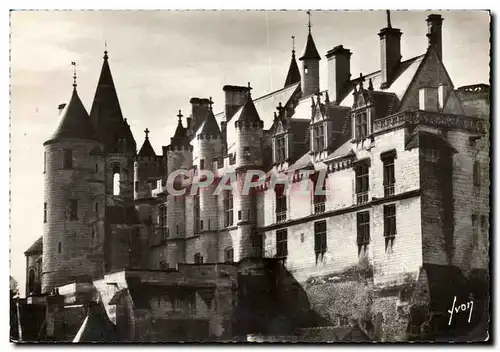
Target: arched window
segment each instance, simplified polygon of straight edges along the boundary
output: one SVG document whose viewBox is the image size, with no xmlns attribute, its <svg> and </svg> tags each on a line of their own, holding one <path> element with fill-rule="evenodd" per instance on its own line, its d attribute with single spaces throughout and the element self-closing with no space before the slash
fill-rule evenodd
<svg viewBox="0 0 500 352">
<path fill-rule="evenodd" d="M 113 167 L 113 195 L 120 195 L 120 169 L 118 166 L 114 166 L 116 167 Z"/>
<path fill-rule="evenodd" d="M 232 247 L 227 247 L 224 251 L 224 262 L 227 262 L 232 263 L 234 260 L 234 251 Z"/>
<path fill-rule="evenodd" d="M 28 294 L 34 293 L 35 291 L 35 270 L 32 268 L 31 268 L 28 273 Z"/>
</svg>

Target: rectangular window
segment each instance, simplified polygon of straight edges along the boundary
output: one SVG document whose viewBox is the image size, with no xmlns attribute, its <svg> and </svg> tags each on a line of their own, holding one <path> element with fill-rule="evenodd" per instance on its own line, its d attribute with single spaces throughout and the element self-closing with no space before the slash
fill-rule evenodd
<svg viewBox="0 0 500 352">
<path fill-rule="evenodd" d="M 384 206 L 384 231 L 385 245 L 385 249 L 391 248 L 392 249 L 394 241 L 396 234 L 396 208 L 394 204 L 392 205 L 388 205 Z"/>
<path fill-rule="evenodd" d="M 324 130 L 324 126 L 322 123 L 321 125 L 315 126 L 313 130 L 314 136 L 313 145 L 315 153 L 321 151 L 325 149 L 324 134 L 325 136 Z"/>
<path fill-rule="evenodd" d="M 275 143 L 275 162 L 280 163 L 280 162 L 284 162 L 286 159 L 286 143 L 285 136 L 280 137 L 276 138 Z"/>
<path fill-rule="evenodd" d="M 167 209 L 166 205 L 160 205 L 158 209 L 159 213 L 159 219 L 158 219 L 160 235 L 160 243 L 164 243 L 167 237 L 168 237 L 167 218 Z"/>
<path fill-rule="evenodd" d="M 357 213 L 357 234 L 358 256 L 362 251 L 365 253 L 370 240 L 370 216 L 369 211 L 366 211 Z"/>
<path fill-rule="evenodd" d="M 135 192 L 138 192 L 139 190 L 139 182 L 137 181 L 136 180 L 134 184 Z"/>
<path fill-rule="evenodd" d="M 261 233 L 257 233 L 253 232 L 251 236 L 251 240 L 252 246 L 257 257 L 262 257 L 263 253 L 263 236 Z"/>
<path fill-rule="evenodd" d="M 471 218 L 472 228 L 473 239 L 477 238 L 478 230 L 478 216 L 476 214 L 472 214 Z"/>
<path fill-rule="evenodd" d="M 326 252 L 327 248 L 327 238 L 326 221 L 321 221 L 320 222 L 316 222 L 314 223 L 315 245 L 316 262 L 317 264 L 318 260 L 322 260 L 325 252 Z"/>
<path fill-rule="evenodd" d="M 71 200 L 70 201 L 70 207 L 69 211 L 70 211 L 69 215 L 69 219 L 72 220 L 78 220 L 78 200 L 74 199 L 73 199 Z"/>
<path fill-rule="evenodd" d="M 360 204 L 368 202 L 369 182 L 369 162 L 360 162 L 355 166 L 356 182 L 356 204 Z"/>
<path fill-rule="evenodd" d="M 481 231 L 483 234 L 487 234 L 488 232 L 488 226 L 487 219 L 485 215 L 482 215 L 481 218 Z"/>
<path fill-rule="evenodd" d="M 284 230 L 277 230 L 276 233 L 276 257 L 279 258 L 286 258 L 288 254 L 287 245 L 287 229 L 282 229 Z"/>
<path fill-rule="evenodd" d="M 200 170 L 204 170 L 205 168 L 205 161 L 204 159 L 200 159 Z"/>
<path fill-rule="evenodd" d="M 368 124 L 367 123 L 367 114 L 368 113 L 364 112 L 363 113 L 359 113 L 355 115 L 355 137 L 356 141 L 360 141 L 365 139 L 367 136 L 368 131 L 367 128 Z"/>
<path fill-rule="evenodd" d="M 95 172 L 98 173 L 98 165 L 96 162 L 95 167 Z"/>
<path fill-rule="evenodd" d="M 61 253 L 62 251 L 62 246 L 61 242 L 58 242 L 58 253 Z"/>
<path fill-rule="evenodd" d="M 394 154 L 390 155 L 382 157 L 383 165 L 383 178 L 384 192 L 384 196 L 390 196 L 394 195 L 395 174 L 394 161 L 395 161 Z"/>
<path fill-rule="evenodd" d="M 473 165 L 473 182 L 475 186 L 480 186 L 481 184 L 481 179 L 480 181 L 481 176 L 481 172 L 480 165 L 479 161 L 475 161 Z"/>
<path fill-rule="evenodd" d="M 280 184 L 279 184 L 275 186 L 276 206 L 275 213 L 276 211 L 276 222 L 281 222 L 286 220 L 287 216 L 287 201 L 286 196 L 285 189 L 284 185 Z"/>
<path fill-rule="evenodd" d="M 47 221 L 47 202 L 44 202 L 44 223 L 48 222 Z"/>
<path fill-rule="evenodd" d="M 199 195 L 195 195 L 193 198 L 194 214 L 194 233 L 198 233 L 200 230 L 200 210 Z"/>
<path fill-rule="evenodd" d="M 313 185 L 314 189 L 313 190 L 314 194 L 313 198 L 314 206 L 314 213 L 317 214 L 325 212 L 326 194 L 326 177 L 320 185 L 319 181 L 317 176 L 314 180 Z"/>
<path fill-rule="evenodd" d="M 234 251 L 232 247 L 229 247 L 224 250 L 224 262 L 227 263 L 232 263 L 234 260 Z"/>
<path fill-rule="evenodd" d="M 73 167 L 73 165 L 72 160 L 73 162 L 72 153 L 72 149 L 64 149 L 63 166 L 64 169 L 72 169 Z"/>
<path fill-rule="evenodd" d="M 200 253 L 196 253 L 194 256 L 194 263 L 197 264 L 203 264 L 203 258 Z"/>
<path fill-rule="evenodd" d="M 244 147 L 243 154 L 244 159 L 249 160 L 251 156 L 250 149 L 250 147 Z"/>
</svg>

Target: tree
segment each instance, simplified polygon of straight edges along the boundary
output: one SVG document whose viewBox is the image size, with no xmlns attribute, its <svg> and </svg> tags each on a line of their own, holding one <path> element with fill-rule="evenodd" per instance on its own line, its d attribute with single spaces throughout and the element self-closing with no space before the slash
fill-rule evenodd
<svg viewBox="0 0 500 352">
<path fill-rule="evenodd" d="M 16 296 L 18 294 L 19 290 L 19 286 L 18 282 L 14 277 L 10 276 L 10 291 L 12 296 Z"/>
</svg>

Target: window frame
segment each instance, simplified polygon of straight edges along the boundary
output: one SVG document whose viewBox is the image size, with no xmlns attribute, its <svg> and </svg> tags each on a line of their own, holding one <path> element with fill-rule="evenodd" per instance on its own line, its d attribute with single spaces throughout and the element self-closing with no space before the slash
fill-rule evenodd
<svg viewBox="0 0 500 352">
<path fill-rule="evenodd" d="M 225 189 L 223 198 L 224 220 L 224 227 L 226 227 L 233 226 L 234 222 L 234 200 L 233 191 L 231 190 L 226 190 Z"/>
<path fill-rule="evenodd" d="M 357 141 L 361 141 L 365 140 L 368 136 L 368 114 L 365 110 L 361 112 L 357 112 L 354 117 L 355 119 L 355 140 Z"/>
<path fill-rule="evenodd" d="M 275 163 L 281 163 L 286 161 L 287 157 L 286 135 L 283 135 L 275 137 Z"/>
<path fill-rule="evenodd" d="M 479 161 L 477 160 L 475 160 L 473 164 L 473 182 L 474 186 L 478 187 L 481 186 L 481 166 Z"/>
<path fill-rule="evenodd" d="M 284 229 L 276 230 L 276 258 L 279 258 L 286 259 L 288 255 L 288 232 L 286 228 Z"/>
<path fill-rule="evenodd" d="M 397 233 L 397 221 L 396 204 L 387 204 L 389 205 L 384 205 L 383 209 L 384 213 L 384 232 L 385 246 L 386 252 L 389 247 L 389 243 L 392 250 Z"/>
<path fill-rule="evenodd" d="M 234 250 L 232 246 L 231 246 L 224 248 L 224 263 L 234 263 Z"/>
<path fill-rule="evenodd" d="M 167 206 L 164 204 L 162 204 L 158 206 L 158 222 L 160 238 L 160 244 L 163 244 L 168 236 L 167 212 Z"/>
<path fill-rule="evenodd" d="M 357 162 L 354 167 L 355 169 L 355 186 L 356 200 L 356 204 L 360 204 L 367 203 L 369 199 L 370 183 L 369 185 L 370 179 L 370 164 L 369 160 Z"/>
<path fill-rule="evenodd" d="M 381 158 L 383 165 L 383 175 L 384 197 L 391 196 L 395 194 L 395 182 L 396 184 L 395 175 L 395 165 L 396 155 L 395 151 L 385 153 L 381 154 Z"/>
<path fill-rule="evenodd" d="M 276 186 L 275 184 L 275 207 L 276 221 L 277 223 L 285 221 L 287 218 L 287 210 L 288 212 L 287 203 L 287 197 L 286 192 L 285 185 L 281 184 L 277 184 Z"/>
<path fill-rule="evenodd" d="M 48 206 L 47 202 L 44 202 L 44 223 L 47 223 L 48 219 L 47 221 L 48 217 Z"/>
<path fill-rule="evenodd" d="M 202 230 L 202 226 L 200 210 L 200 203 L 199 194 L 197 194 L 193 196 L 193 210 L 194 230 L 194 234 L 198 233 Z"/>
<path fill-rule="evenodd" d="M 318 214 L 323 213 L 326 211 L 326 205 L 327 177 L 324 178 L 323 183 L 321 186 L 321 191 L 326 194 L 316 194 L 316 192 L 318 185 L 318 174 L 315 174 L 313 180 L 313 206 L 314 214 Z"/>
<path fill-rule="evenodd" d="M 367 248 L 370 243 L 370 211 L 363 211 L 356 213 L 357 234 L 358 256 L 359 256 L 363 247 L 364 247 L 364 253 L 366 253 Z"/>
<path fill-rule="evenodd" d="M 316 264 L 320 258 L 322 261 L 324 256 L 328 248 L 327 245 L 327 225 L 326 220 L 321 220 L 323 221 L 318 221 L 314 222 L 314 247 L 316 259 Z"/>
<path fill-rule="evenodd" d="M 200 252 L 194 254 L 194 263 L 197 264 L 203 264 L 203 257 Z"/>
</svg>

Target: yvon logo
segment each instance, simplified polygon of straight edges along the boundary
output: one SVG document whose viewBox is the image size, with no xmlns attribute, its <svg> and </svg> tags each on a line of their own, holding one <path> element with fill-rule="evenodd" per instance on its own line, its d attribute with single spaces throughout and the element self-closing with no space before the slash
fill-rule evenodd
<svg viewBox="0 0 500 352">
<path fill-rule="evenodd" d="M 467 302 L 466 304 L 462 304 L 455 307 L 456 301 L 456 296 L 454 296 L 453 304 L 451 310 L 448 310 L 448 313 L 450 313 L 449 325 L 451 325 L 452 318 L 454 313 L 464 312 L 468 310 L 469 312 L 469 317 L 468 322 L 470 323 L 473 307 L 474 302 L 472 301 Z"/>
</svg>

